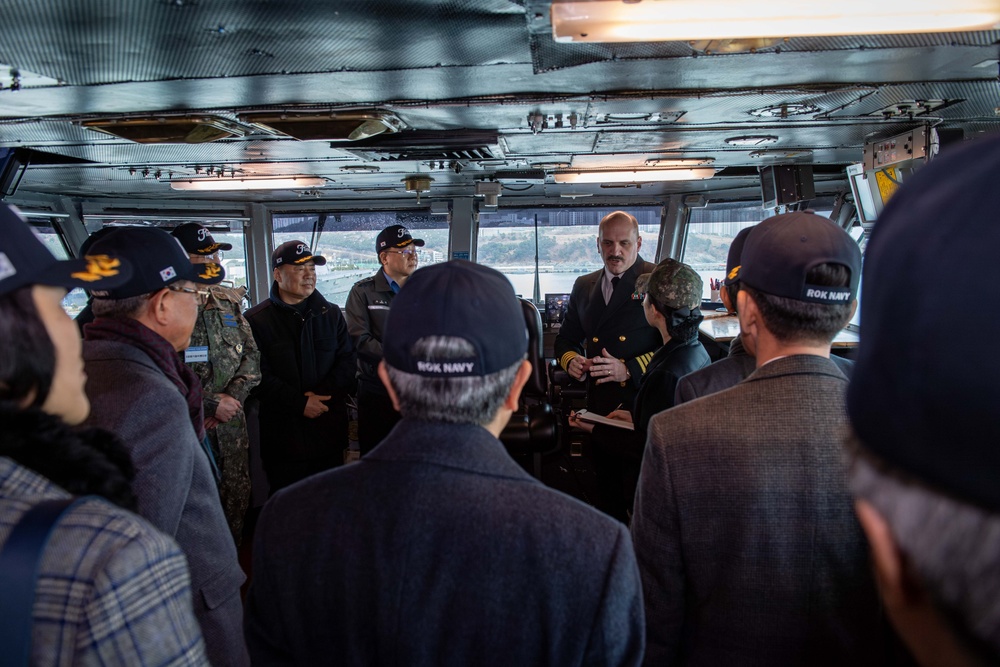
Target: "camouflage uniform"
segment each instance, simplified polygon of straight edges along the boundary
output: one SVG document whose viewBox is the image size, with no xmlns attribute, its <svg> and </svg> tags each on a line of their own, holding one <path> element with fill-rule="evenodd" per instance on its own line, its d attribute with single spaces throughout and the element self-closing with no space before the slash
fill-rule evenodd
<svg viewBox="0 0 1000 667">
<path fill-rule="evenodd" d="M 206 418 L 214 416 L 219 403 L 219 394 L 228 394 L 243 404 L 251 390 L 261 381 L 259 354 L 251 329 L 242 315 L 242 297 L 246 290 L 213 286 L 206 304 L 201 310 L 192 335 L 188 358 L 198 352 L 192 348 L 208 348 L 208 362 L 187 361 L 201 379 L 204 390 L 204 412 Z M 251 491 L 248 460 L 248 437 L 245 414 L 241 410 L 230 421 L 206 430 L 221 472 L 220 495 L 224 511 L 235 541 L 240 544 L 244 517 L 248 507 Z"/>
</svg>

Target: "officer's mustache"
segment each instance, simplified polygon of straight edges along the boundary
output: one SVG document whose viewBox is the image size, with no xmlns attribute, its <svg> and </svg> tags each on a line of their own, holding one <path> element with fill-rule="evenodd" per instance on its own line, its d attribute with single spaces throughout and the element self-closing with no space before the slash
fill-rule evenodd
<svg viewBox="0 0 1000 667">
<path fill-rule="evenodd" d="M 612 255 L 607 257 L 607 260 L 610 261 L 615 260 L 624 261 L 624 257 L 622 256 L 618 256 Z"/>
</svg>

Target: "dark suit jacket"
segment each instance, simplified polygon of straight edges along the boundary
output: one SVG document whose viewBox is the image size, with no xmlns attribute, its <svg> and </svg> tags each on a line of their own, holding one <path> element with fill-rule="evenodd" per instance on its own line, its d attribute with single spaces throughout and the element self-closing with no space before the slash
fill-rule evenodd
<svg viewBox="0 0 1000 667">
<path fill-rule="evenodd" d="M 677 382 L 673 404 L 678 405 L 734 386 L 750 375 L 756 368 L 756 358 L 747 353 L 738 337 L 731 343 L 729 355 L 725 359 L 721 359 L 704 368 L 684 376 Z M 854 361 L 831 354 L 830 359 L 849 380 L 854 367 Z"/>
<path fill-rule="evenodd" d="M 563 369 L 573 357 L 581 354 L 589 358 L 600 356 L 603 347 L 612 355 L 625 361 L 632 377 L 630 382 L 597 384 L 592 379 L 588 379 L 587 409 L 600 414 L 607 414 L 620 405 L 629 406 L 633 403 L 641 378 L 655 351 L 662 346 L 662 338 L 658 331 L 646 322 L 641 301 L 632 298 L 638 276 L 653 270 L 656 265 L 645 261 L 641 257 L 622 275 L 609 303 L 605 305 L 601 285 L 604 269 L 582 276 L 575 281 L 564 320 L 554 344 L 555 355 Z"/>
<path fill-rule="evenodd" d="M 842 447 L 847 422 L 844 401 L 847 379 L 828 358 L 798 354 L 769 362 L 735 387 L 674 408 L 652 418 L 636 499 L 632 533 L 642 577 L 648 636 L 646 665 L 883 665 L 891 651 L 872 576 L 865 539 L 853 511 Z"/>
<path fill-rule="evenodd" d="M 377 447 L 357 463 L 312 477 L 276 494 L 263 509 L 255 535 L 253 577 L 247 600 L 246 632 L 254 664 L 433 665 L 632 665 L 640 663 L 644 641 L 640 585 L 629 536 L 621 524 L 529 477 L 506 453 L 502 444 L 482 427 L 404 420 Z"/>
</svg>

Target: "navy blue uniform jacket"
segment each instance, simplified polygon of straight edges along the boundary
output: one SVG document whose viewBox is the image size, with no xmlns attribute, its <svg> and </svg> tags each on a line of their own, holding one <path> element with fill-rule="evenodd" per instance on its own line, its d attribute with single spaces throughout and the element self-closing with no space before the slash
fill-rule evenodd
<svg viewBox="0 0 1000 667">
<path fill-rule="evenodd" d="M 531 478 L 508 456 L 500 442 L 480 426 L 402 420 L 382 443 L 357 463 L 319 474 L 277 493 L 263 509 L 255 535 L 252 583 L 248 594 L 245 628 L 254 664 L 431 665 L 637 665 L 644 649 L 644 626 L 639 576 L 628 534 L 621 524 Z"/>
<path fill-rule="evenodd" d="M 597 384 L 589 379 L 587 406 L 590 411 L 605 415 L 620 406 L 632 406 L 642 376 L 654 354 L 662 345 L 662 338 L 659 332 L 647 324 L 641 300 L 633 299 L 636 279 L 643 273 L 652 272 L 656 265 L 644 261 L 640 256 L 628 270 L 623 273 L 609 303 L 605 305 L 601 284 L 604 269 L 582 276 L 575 281 L 564 321 L 554 343 L 555 356 L 565 370 L 572 357 L 581 354 L 589 358 L 600 356 L 603 347 L 613 356 L 624 361 L 631 374 L 629 382 Z"/>
</svg>

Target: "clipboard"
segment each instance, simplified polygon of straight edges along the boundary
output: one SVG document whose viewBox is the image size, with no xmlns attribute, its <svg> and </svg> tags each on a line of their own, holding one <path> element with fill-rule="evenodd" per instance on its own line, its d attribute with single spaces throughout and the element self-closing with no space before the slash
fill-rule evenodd
<svg viewBox="0 0 1000 667">
<path fill-rule="evenodd" d="M 615 420 L 595 414 L 584 409 L 576 412 L 575 416 L 581 420 L 597 424 L 601 424 L 630 431 L 634 431 L 634 424 L 631 422 L 627 422 L 620 420 Z"/>
</svg>

